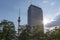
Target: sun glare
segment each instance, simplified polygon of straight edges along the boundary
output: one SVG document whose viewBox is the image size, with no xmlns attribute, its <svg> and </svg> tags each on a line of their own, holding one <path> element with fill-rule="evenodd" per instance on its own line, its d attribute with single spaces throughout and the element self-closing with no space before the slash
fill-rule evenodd
<svg viewBox="0 0 60 40">
<path fill-rule="evenodd" d="M 43 21 L 44 25 L 45 25 L 50 22 L 52 22 L 48 19 L 46 18 L 45 17 Z"/>
</svg>

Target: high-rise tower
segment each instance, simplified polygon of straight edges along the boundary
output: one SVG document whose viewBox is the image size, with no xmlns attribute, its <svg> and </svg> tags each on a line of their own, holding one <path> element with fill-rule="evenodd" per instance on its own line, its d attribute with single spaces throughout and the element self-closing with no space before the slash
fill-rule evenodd
<svg viewBox="0 0 60 40">
<path fill-rule="evenodd" d="M 28 25 L 30 25 L 32 27 L 37 25 L 41 25 L 40 29 L 43 31 L 43 12 L 41 8 L 34 5 L 30 5 L 28 9 Z"/>
<path fill-rule="evenodd" d="M 20 25 L 20 10 L 19 8 L 19 12 L 18 23 L 18 35 L 20 35 L 21 28 Z"/>
</svg>

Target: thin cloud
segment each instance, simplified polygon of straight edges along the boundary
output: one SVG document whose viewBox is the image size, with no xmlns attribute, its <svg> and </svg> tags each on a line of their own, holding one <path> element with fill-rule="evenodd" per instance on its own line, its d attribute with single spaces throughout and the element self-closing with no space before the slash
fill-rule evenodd
<svg viewBox="0 0 60 40">
<path fill-rule="evenodd" d="M 46 24 L 46 27 L 49 27 L 60 26 L 60 9 L 59 7 L 56 13 L 55 12 L 56 16 L 53 20 L 55 20 L 50 22 L 51 23 Z"/>
<path fill-rule="evenodd" d="M 55 5 L 55 2 L 51 2 L 50 4 L 51 6 Z"/>
<path fill-rule="evenodd" d="M 56 16 L 60 15 L 60 8 L 58 8 L 58 10 L 56 14 Z"/>
<path fill-rule="evenodd" d="M 55 17 L 55 21 L 53 21 L 47 24 L 46 27 L 49 27 L 60 26 L 60 15 L 59 15 Z"/>
<path fill-rule="evenodd" d="M 51 6 L 54 6 L 55 5 L 55 1 L 49 0 L 43 0 L 42 3 L 47 4 Z"/>
<path fill-rule="evenodd" d="M 50 1 L 44 0 L 43 1 L 42 3 L 48 3 Z"/>
</svg>

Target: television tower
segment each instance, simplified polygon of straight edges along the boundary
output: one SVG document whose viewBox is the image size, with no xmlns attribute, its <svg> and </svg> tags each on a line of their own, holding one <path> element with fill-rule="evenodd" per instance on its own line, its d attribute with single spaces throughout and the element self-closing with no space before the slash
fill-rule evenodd
<svg viewBox="0 0 60 40">
<path fill-rule="evenodd" d="M 20 10 L 19 8 L 19 12 L 18 23 L 18 35 L 20 35 L 21 28 L 20 25 Z"/>
</svg>

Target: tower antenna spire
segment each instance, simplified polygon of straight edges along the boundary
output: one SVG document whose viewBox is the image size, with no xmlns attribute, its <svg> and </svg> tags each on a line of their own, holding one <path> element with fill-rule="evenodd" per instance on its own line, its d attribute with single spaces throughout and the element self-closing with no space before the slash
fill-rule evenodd
<svg viewBox="0 0 60 40">
<path fill-rule="evenodd" d="M 20 35 L 21 28 L 20 25 L 20 9 L 19 7 L 19 12 L 18 23 L 18 35 Z"/>
<path fill-rule="evenodd" d="M 19 18 L 20 16 L 20 7 L 19 9 Z"/>
</svg>

